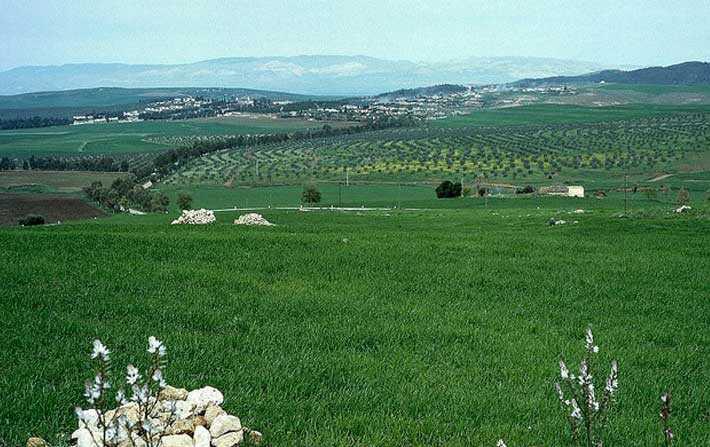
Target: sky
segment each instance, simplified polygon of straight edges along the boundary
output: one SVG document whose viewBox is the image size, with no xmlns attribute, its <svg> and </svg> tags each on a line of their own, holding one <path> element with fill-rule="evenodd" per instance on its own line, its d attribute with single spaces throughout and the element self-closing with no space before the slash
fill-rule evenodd
<svg viewBox="0 0 710 447">
<path fill-rule="evenodd" d="M 364 55 L 382 58 L 432 62 L 479 56 L 516 56 L 549 57 L 594 62 L 610 66 L 637 66 L 666 65 L 691 60 L 710 60 L 710 0 L 596 0 L 487 0 L 411 0 L 193 0 L 189 1 L 129 0 L 0 0 L 0 70 L 27 65 L 55 65 L 69 63 L 110 62 L 163 64 L 186 63 L 221 57 L 256 56 L 288 56 L 308 54 Z"/>
</svg>

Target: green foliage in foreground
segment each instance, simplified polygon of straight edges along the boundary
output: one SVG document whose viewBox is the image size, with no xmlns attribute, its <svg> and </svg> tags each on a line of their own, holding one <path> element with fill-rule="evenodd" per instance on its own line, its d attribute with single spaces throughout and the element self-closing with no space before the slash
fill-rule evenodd
<svg viewBox="0 0 710 447">
<path fill-rule="evenodd" d="M 657 217 L 620 219 L 601 207 L 608 201 L 554 199 L 546 205 L 522 200 L 492 200 L 473 209 L 407 213 L 263 212 L 274 228 L 247 228 L 230 225 L 236 213 L 218 213 L 218 224 L 206 227 L 168 226 L 172 215 L 124 216 L 85 224 L 0 230 L 4 262 L 0 264 L 0 307 L 5 317 L 4 341 L 0 356 L 0 444 L 18 445 L 31 434 L 51 438 L 76 427 L 72 407 L 81 401 L 89 342 L 97 336 L 114 348 L 117 366 L 141 355 L 130 347 L 141 346 L 148 335 L 160 336 L 170 349 L 169 382 L 190 388 L 209 384 L 225 391 L 227 409 L 264 434 L 271 445 L 444 445 L 451 446 L 492 445 L 503 436 L 509 445 L 561 445 L 568 435 L 553 387 L 560 357 L 580 358 L 584 328 L 590 323 L 601 348 L 599 363 L 619 359 L 619 401 L 611 417 L 607 445 L 657 446 L 661 442 L 658 416 L 659 394 L 669 388 L 674 396 L 674 430 L 681 445 L 702 445 L 707 441 L 709 314 L 708 258 L 710 223 L 696 214 L 651 213 Z M 549 227 L 545 223 L 551 215 L 580 223 Z M 590 211 L 584 214 L 566 214 L 579 206 Z"/>
</svg>

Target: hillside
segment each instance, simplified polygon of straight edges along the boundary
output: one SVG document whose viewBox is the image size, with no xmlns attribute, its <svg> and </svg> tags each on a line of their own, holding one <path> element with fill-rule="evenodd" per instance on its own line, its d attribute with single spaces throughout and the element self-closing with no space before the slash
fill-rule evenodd
<svg viewBox="0 0 710 447">
<path fill-rule="evenodd" d="M 105 108 L 117 106 L 124 106 L 184 96 L 199 96 L 213 98 L 219 98 L 225 95 L 236 96 L 264 97 L 269 99 L 292 100 L 303 100 L 312 98 L 308 96 L 279 92 L 237 88 L 127 88 L 101 87 L 99 88 L 40 92 L 0 96 L 0 111 L 15 110 Z"/>
<path fill-rule="evenodd" d="M 534 79 L 525 79 L 514 83 L 515 86 L 526 87 L 563 84 L 570 85 L 576 84 L 605 83 L 657 85 L 710 85 L 710 63 L 704 62 L 687 62 L 665 67 L 652 67 L 629 71 L 615 70 L 606 70 L 579 76 L 559 76 Z"/>
<path fill-rule="evenodd" d="M 464 92 L 467 90 L 467 87 L 462 85 L 446 84 L 410 89 L 401 89 L 390 92 L 383 93 L 376 96 L 376 98 L 384 99 L 387 98 L 411 98 L 419 96 L 426 96 L 445 95 Z"/>
<path fill-rule="evenodd" d="M 187 64 L 165 65 L 93 64 L 70 64 L 58 66 L 26 66 L 0 72 L 0 95 L 45 91 L 106 87 L 129 87 L 152 88 L 168 86 L 179 87 L 234 87 L 324 95 L 372 95 L 387 91 L 445 83 L 482 84 L 513 82 L 518 79 L 559 75 L 576 75 L 608 68 L 594 63 L 554 59 L 509 57 L 487 58 L 474 58 L 436 63 L 424 63 L 401 60 L 395 61 L 362 56 L 312 56 L 246 58 L 238 57 L 209 60 Z"/>
</svg>

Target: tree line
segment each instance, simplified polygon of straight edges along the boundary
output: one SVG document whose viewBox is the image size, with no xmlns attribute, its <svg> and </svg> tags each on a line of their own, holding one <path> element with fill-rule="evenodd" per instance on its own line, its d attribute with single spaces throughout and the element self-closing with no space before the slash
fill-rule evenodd
<svg viewBox="0 0 710 447">
<path fill-rule="evenodd" d="M 28 118 L 24 118 L 6 119 L 0 120 L 0 130 L 22 129 L 31 128 L 38 128 L 56 126 L 67 125 L 73 123 L 72 119 L 64 117 L 46 117 L 35 116 Z"/>
<path fill-rule="evenodd" d="M 101 181 L 96 181 L 84 188 L 84 192 L 93 200 L 100 204 L 103 207 L 115 211 L 123 211 L 134 208 L 147 212 L 166 212 L 169 204 L 169 199 L 164 193 L 152 192 L 142 187 L 134 176 L 128 176 L 126 177 L 120 177 L 115 180 L 108 186 L 104 186 Z"/>
</svg>

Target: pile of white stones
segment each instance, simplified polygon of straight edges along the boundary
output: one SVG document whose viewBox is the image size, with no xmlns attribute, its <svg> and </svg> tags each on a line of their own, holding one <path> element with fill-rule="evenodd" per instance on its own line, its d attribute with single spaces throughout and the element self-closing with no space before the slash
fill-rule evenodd
<svg viewBox="0 0 710 447">
<path fill-rule="evenodd" d="M 239 216 L 239 218 L 234 221 L 234 225 L 254 225 L 273 226 L 273 224 L 267 220 L 261 215 L 257 213 L 250 213 Z"/>
<path fill-rule="evenodd" d="M 181 216 L 174 220 L 171 224 L 187 224 L 196 225 L 209 224 L 214 223 L 216 219 L 213 211 L 204 209 L 197 210 L 184 210 Z"/>
<path fill-rule="evenodd" d="M 224 398 L 220 391 L 209 386 L 189 392 L 185 389 L 179 389 L 168 386 L 160 392 L 159 399 L 151 416 L 151 422 L 158 432 L 152 437 L 160 439 L 156 445 L 162 447 L 234 447 L 239 445 L 246 437 L 251 445 L 261 444 L 262 434 L 243 426 L 239 418 L 228 414 L 221 408 Z M 84 410 L 80 416 L 79 428 L 71 436 L 73 445 L 77 447 L 146 447 L 145 441 L 134 434 L 130 439 L 127 430 L 121 430 L 104 445 L 104 438 L 98 412 L 94 410 Z M 139 421 L 139 405 L 132 402 L 105 413 L 104 420 L 110 420 L 117 416 L 123 416 L 132 425 Z"/>
</svg>

